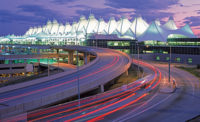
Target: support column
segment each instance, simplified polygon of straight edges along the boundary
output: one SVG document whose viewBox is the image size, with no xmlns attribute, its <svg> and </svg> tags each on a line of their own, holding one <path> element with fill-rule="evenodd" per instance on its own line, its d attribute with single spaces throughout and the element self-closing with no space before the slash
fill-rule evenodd
<svg viewBox="0 0 200 122">
<path fill-rule="evenodd" d="M 5 46 L 5 53 L 7 53 L 7 46 Z"/>
<path fill-rule="evenodd" d="M 100 85 L 100 92 L 103 93 L 104 91 L 104 85 Z"/>
<path fill-rule="evenodd" d="M 47 59 L 48 65 L 47 63 L 48 67 L 48 76 L 50 76 L 50 69 L 49 62 L 49 58 Z"/>
<path fill-rule="evenodd" d="M 129 75 L 128 70 L 125 72 L 126 74 L 127 77 Z"/>
<path fill-rule="evenodd" d="M 56 49 L 56 54 L 59 54 L 59 49 Z"/>
<path fill-rule="evenodd" d="M 73 64 L 74 54 L 73 56 L 74 51 L 68 51 L 68 64 Z"/>
<path fill-rule="evenodd" d="M 9 65 L 10 63 L 9 68 L 10 72 L 12 70 L 12 66 L 11 63 L 12 65 L 12 60 L 9 60 Z"/>
<path fill-rule="evenodd" d="M 90 61 L 90 53 L 88 53 L 87 58 L 87 63 L 91 62 Z"/>
<path fill-rule="evenodd" d="M 58 70 L 59 68 L 59 58 L 57 58 Z"/>
<path fill-rule="evenodd" d="M 11 59 L 10 61 L 9 59 L 9 64 L 13 64 Z"/>
<path fill-rule="evenodd" d="M 27 59 L 24 59 L 24 63 L 27 64 Z"/>
<path fill-rule="evenodd" d="M 38 47 L 37 49 L 37 53 L 39 56 L 40 52 L 40 49 Z"/>
<path fill-rule="evenodd" d="M 24 59 L 24 62 L 27 68 L 27 60 L 27 59 Z M 25 76 L 27 76 L 27 69 L 26 67 L 25 70 Z M 34 68 L 33 66 L 33 70 L 34 72 Z"/>
<path fill-rule="evenodd" d="M 88 61 L 88 57 L 87 52 L 84 52 L 84 64 L 90 63 Z"/>
</svg>

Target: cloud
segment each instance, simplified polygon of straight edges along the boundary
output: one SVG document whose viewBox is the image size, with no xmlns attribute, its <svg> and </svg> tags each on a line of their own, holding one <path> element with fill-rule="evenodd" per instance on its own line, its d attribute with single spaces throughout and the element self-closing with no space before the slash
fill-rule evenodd
<svg viewBox="0 0 200 122">
<path fill-rule="evenodd" d="M 136 10 L 142 10 L 146 11 L 147 10 L 163 10 L 169 8 L 169 6 L 176 4 L 178 4 L 179 0 L 106 0 L 106 5 L 117 8 L 134 8 Z"/>
<path fill-rule="evenodd" d="M 135 16 L 139 16 L 139 15 L 143 16 L 146 20 L 150 22 L 156 19 L 161 19 L 167 17 L 173 16 L 174 14 L 170 12 L 164 12 L 164 10 L 168 9 L 170 6 L 178 4 L 177 5 L 181 4 L 179 2 L 179 0 L 122 0 L 106 0 L 105 6 L 106 5 L 115 8 L 121 8 L 134 9 L 135 11 Z"/>
<path fill-rule="evenodd" d="M 76 12 L 77 14 L 82 15 L 89 16 L 90 13 L 94 14 L 96 18 L 104 18 L 104 20 L 108 21 L 110 17 L 116 17 L 114 18 L 118 19 L 124 15 L 127 14 L 132 14 L 131 12 L 127 10 L 128 11 L 121 11 L 117 9 L 113 8 L 90 8 L 88 7 L 87 9 L 83 10 L 77 10 Z"/>
<path fill-rule="evenodd" d="M 189 24 L 191 26 L 199 26 L 200 24 L 200 16 L 189 16 L 191 17 L 186 17 L 184 20 L 184 22 L 185 24 Z"/>
<path fill-rule="evenodd" d="M 45 8 L 39 5 L 21 5 L 17 7 L 16 11 L 2 10 L 0 10 L 0 23 L 2 28 L 5 24 L 7 29 L 8 30 L 2 30 L 1 28 L 0 35 L 5 35 L 5 33 L 14 33 L 15 30 L 15 34 L 24 34 L 25 31 L 30 27 L 35 26 L 39 26 L 43 25 L 49 20 L 57 19 L 60 22 L 66 23 L 66 18 L 57 12 L 50 9 Z"/>
<path fill-rule="evenodd" d="M 173 13 L 167 12 L 162 12 L 150 11 L 152 12 L 148 11 L 136 11 L 136 15 L 134 16 L 138 16 L 141 15 L 146 21 L 151 22 L 157 19 L 162 20 L 164 18 L 170 18 L 168 17 L 175 15 Z"/>
<path fill-rule="evenodd" d="M 77 1 L 79 0 L 53 0 L 52 2 L 56 3 L 57 4 L 66 4 Z"/>
<path fill-rule="evenodd" d="M 68 8 L 78 8 L 87 9 L 92 7 L 86 5 L 82 5 L 78 4 L 79 5 L 69 5 Z"/>
<path fill-rule="evenodd" d="M 41 23 L 39 24 L 46 22 L 48 20 L 59 19 L 57 20 L 65 21 L 65 19 L 62 15 L 55 11 L 48 9 L 41 7 L 43 6 L 35 5 L 22 5 L 18 6 L 18 11 L 14 12 L 13 12 L 6 10 L 0 10 L 0 22 L 1 22 L 7 23 L 15 21 L 15 22 L 19 22 L 36 23 Z M 29 14 L 24 14 L 24 12 L 27 13 Z"/>
<path fill-rule="evenodd" d="M 21 10 L 19 11 L 31 13 L 36 17 L 38 17 L 42 18 L 42 20 L 52 19 L 56 18 L 58 19 L 62 18 L 62 14 L 61 16 L 58 12 L 48 9 L 47 9 L 39 5 L 21 5 L 17 7 Z"/>
<path fill-rule="evenodd" d="M 16 21 L 25 22 L 29 21 L 27 22 L 39 22 L 39 19 L 38 18 L 34 18 L 31 16 L 27 16 L 19 14 L 14 13 L 7 10 L 0 10 L 0 22 L 5 23 L 10 23 Z"/>
</svg>

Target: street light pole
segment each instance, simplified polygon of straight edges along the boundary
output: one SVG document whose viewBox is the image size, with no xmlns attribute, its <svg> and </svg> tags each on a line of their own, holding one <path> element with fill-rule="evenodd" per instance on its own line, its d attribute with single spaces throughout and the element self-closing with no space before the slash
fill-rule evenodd
<svg viewBox="0 0 200 122">
<path fill-rule="evenodd" d="M 97 38 L 96 40 L 96 49 L 98 45 L 97 42 Z"/>
<path fill-rule="evenodd" d="M 168 80 L 170 81 L 168 81 L 170 84 L 171 76 L 171 46 L 169 45 L 170 50 L 169 53 L 170 53 L 169 56 L 169 76 Z"/>
<path fill-rule="evenodd" d="M 47 61 L 48 65 L 47 63 L 48 67 L 48 76 L 50 76 L 50 72 L 49 63 L 49 58 L 47 58 Z"/>
<path fill-rule="evenodd" d="M 138 58 L 137 56 L 138 60 L 138 79 L 140 77 L 140 73 L 139 64 L 139 45 L 137 41 L 137 46 L 138 52 L 137 50 L 138 56 L 137 54 Z"/>
<path fill-rule="evenodd" d="M 80 109 L 80 89 L 79 76 L 79 63 L 78 59 L 79 61 L 78 53 L 78 49 L 77 51 L 77 58 L 76 56 L 77 60 L 77 78 L 78 92 L 78 105 Z"/>
</svg>

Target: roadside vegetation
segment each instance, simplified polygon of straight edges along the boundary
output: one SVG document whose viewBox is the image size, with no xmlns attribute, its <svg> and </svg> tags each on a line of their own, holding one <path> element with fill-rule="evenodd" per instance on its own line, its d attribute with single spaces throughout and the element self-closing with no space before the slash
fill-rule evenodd
<svg viewBox="0 0 200 122">
<path fill-rule="evenodd" d="M 200 79 L 200 67 L 198 64 L 197 67 L 193 67 L 179 66 L 175 66 L 178 68 L 186 71 L 194 75 Z"/>
<path fill-rule="evenodd" d="M 129 69 L 128 73 L 128 77 L 126 73 L 122 74 L 115 82 L 116 83 L 112 85 L 109 89 L 109 90 L 117 88 L 122 86 L 133 82 L 137 80 L 138 78 L 139 80 L 138 75 L 137 67 L 134 69 Z M 145 74 L 143 74 L 143 72 L 140 68 L 140 77 L 145 76 Z"/>
</svg>

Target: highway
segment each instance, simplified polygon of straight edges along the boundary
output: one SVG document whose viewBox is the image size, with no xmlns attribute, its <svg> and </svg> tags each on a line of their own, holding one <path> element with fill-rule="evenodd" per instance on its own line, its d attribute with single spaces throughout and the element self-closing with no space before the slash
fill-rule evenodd
<svg viewBox="0 0 200 122">
<path fill-rule="evenodd" d="M 160 94 L 159 89 L 157 92 L 153 93 L 145 100 L 139 103 L 139 105 L 134 106 L 134 105 L 125 110 L 129 112 L 120 112 L 120 117 L 115 117 L 119 115 L 119 113 L 113 114 L 113 116 L 108 118 L 107 120 L 112 120 L 116 122 L 119 121 L 131 122 L 132 121 L 140 122 L 138 121 L 144 122 L 142 121 L 154 122 L 158 121 L 165 122 L 181 122 L 189 120 L 199 115 L 200 115 L 200 83 L 199 79 L 187 72 L 176 68 L 175 68 L 173 64 L 171 71 L 173 72 L 171 74 L 174 81 L 175 79 L 177 86 L 176 92 L 167 94 L 161 93 Z M 160 67 L 159 68 L 163 75 L 162 82 L 167 82 L 168 76 L 168 65 L 162 64 L 153 64 L 158 67 Z M 123 115 L 122 114 L 122 113 L 127 113 Z"/>
<path fill-rule="evenodd" d="M 113 90 L 89 97 L 80 100 L 81 105 L 79 108 L 78 104 L 78 100 L 44 109 L 34 111 L 23 114 L 10 119 L 29 121 L 64 121 L 68 122 L 73 121 L 85 121 L 92 122 L 96 121 L 109 122 L 111 121 L 116 122 L 130 122 L 134 121 L 138 122 L 142 121 L 153 122 L 157 121 L 166 122 L 173 122 L 186 121 L 200 114 L 200 83 L 198 79 L 192 75 L 185 71 L 175 68 L 173 64 L 171 70 L 171 75 L 172 79 L 176 82 L 177 87 L 174 92 L 170 93 L 165 93 L 161 92 L 167 82 L 168 76 L 168 65 L 165 64 L 153 63 L 152 62 L 148 63 L 141 61 L 133 60 L 133 63 L 138 64 L 144 68 L 148 69 L 148 76 L 147 76 L 132 83 Z M 120 60 L 116 57 L 114 57 L 112 61 L 113 62 L 107 63 L 111 65 Z M 9 119 L 6 120 L 9 121 Z"/>
<path fill-rule="evenodd" d="M 40 107 L 46 105 L 51 104 L 54 102 L 77 95 L 78 90 L 77 89 L 77 81 L 79 78 L 80 86 L 80 92 L 82 93 L 99 87 L 99 85 L 103 85 L 114 78 L 120 75 L 128 69 L 130 65 L 129 56 L 121 52 L 108 49 L 94 48 L 91 47 L 90 51 L 96 53 L 97 55 L 98 61 L 89 67 L 80 69 L 78 72 L 75 72 L 68 75 L 51 80 L 47 82 L 44 82 L 40 83 L 14 90 L 1 93 L 0 94 L 0 110 L 1 116 L 5 116 L 2 114 L 6 114 L 13 113 L 9 115 L 11 115 L 15 113 L 17 114 L 25 112 L 34 109 L 39 106 Z M 77 47 L 80 48 L 82 47 Z"/>
<path fill-rule="evenodd" d="M 16 117 L 19 119 L 23 120 L 27 119 L 29 121 L 79 121 L 83 121 L 87 120 L 92 121 L 101 119 L 108 116 L 117 111 L 123 110 L 123 109 L 132 104 L 137 102 L 145 97 L 149 94 L 148 92 L 157 87 L 161 79 L 161 75 L 157 69 L 148 64 L 140 62 L 141 64 L 151 70 L 150 75 L 149 75 L 143 79 L 141 79 L 130 84 L 125 88 L 123 87 L 119 88 L 100 94 L 86 98 L 81 100 L 81 106 L 77 107 L 78 101 L 73 101 L 69 103 L 64 104 L 52 107 L 46 109 L 38 110 L 32 112 L 26 113 L 28 114 L 21 117 Z M 144 84 L 146 84 L 145 88 Z"/>
<path fill-rule="evenodd" d="M 139 80 L 128 85 L 128 90 L 123 87 L 107 92 L 94 96 L 86 98 L 81 100 L 81 107 L 76 106 L 78 101 L 72 101 L 72 102 L 56 106 L 45 109 L 38 110 L 28 113 L 25 118 L 20 118 L 21 120 L 26 119 L 30 121 L 86 121 L 90 122 L 97 121 L 108 122 L 112 121 L 117 122 L 130 122 L 134 121 L 138 122 L 142 121 L 153 122 L 157 121 L 166 122 L 179 122 L 188 120 L 200 114 L 200 110 L 197 108 L 200 108 L 200 87 L 199 80 L 190 74 L 174 67 L 172 67 L 172 79 L 176 81 L 177 87 L 176 91 L 173 93 L 161 93 L 160 90 L 163 87 L 154 87 L 160 80 L 161 86 L 167 82 L 168 74 L 168 65 L 162 64 L 151 64 L 151 69 L 154 73 L 151 72 L 146 78 Z M 150 79 L 153 79 L 154 83 L 148 88 L 143 89 L 141 86 Z M 153 86 L 155 89 L 150 90 Z"/>
</svg>

